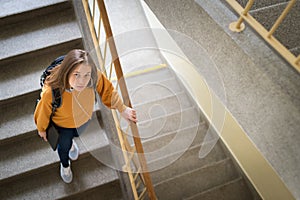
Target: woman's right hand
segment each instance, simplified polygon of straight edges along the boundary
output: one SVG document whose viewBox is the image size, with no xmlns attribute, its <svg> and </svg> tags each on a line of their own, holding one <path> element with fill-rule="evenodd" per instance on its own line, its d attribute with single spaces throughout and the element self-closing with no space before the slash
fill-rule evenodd
<svg viewBox="0 0 300 200">
<path fill-rule="evenodd" d="M 47 141 L 46 132 L 42 132 L 38 131 L 39 136 L 45 140 L 43 141 Z"/>
</svg>

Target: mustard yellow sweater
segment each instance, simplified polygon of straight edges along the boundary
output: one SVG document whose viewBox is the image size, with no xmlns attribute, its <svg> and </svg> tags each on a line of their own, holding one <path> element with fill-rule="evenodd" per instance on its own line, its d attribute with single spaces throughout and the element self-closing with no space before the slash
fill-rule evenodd
<svg viewBox="0 0 300 200">
<path fill-rule="evenodd" d="M 85 123 L 91 118 L 94 106 L 95 100 L 95 94 L 92 88 L 86 88 L 80 92 L 73 90 L 72 92 L 66 91 L 62 93 L 62 102 L 60 107 L 56 109 L 55 114 L 52 119 L 55 124 L 61 127 L 68 128 L 75 128 L 79 127 Z M 126 108 L 110 81 L 98 70 L 98 79 L 96 89 L 101 98 L 103 103 L 108 107 L 114 109 L 118 109 L 119 112 L 123 112 Z M 34 120 L 36 124 L 38 131 L 42 132 L 46 131 L 46 129 L 49 123 L 49 118 L 51 114 L 52 110 L 52 91 L 49 86 L 45 85 L 42 90 L 41 95 L 41 99 L 38 104 L 35 111 L 34 116 Z"/>
</svg>

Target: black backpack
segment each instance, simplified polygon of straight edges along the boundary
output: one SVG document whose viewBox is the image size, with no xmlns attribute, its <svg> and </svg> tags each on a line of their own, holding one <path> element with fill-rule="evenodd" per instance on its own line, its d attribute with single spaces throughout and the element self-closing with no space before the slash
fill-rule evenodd
<svg viewBox="0 0 300 200">
<path fill-rule="evenodd" d="M 61 64 L 65 56 L 63 55 L 64 56 L 60 56 L 53 61 L 45 70 L 40 77 L 40 86 L 43 87 L 44 85 L 45 79 L 46 81 L 47 76 L 49 76 L 51 72 L 49 71 L 51 70 L 58 65 Z M 56 109 L 57 108 L 59 108 L 61 104 L 61 95 L 59 89 L 52 89 L 52 111 L 51 116 L 53 116 Z M 36 105 L 40 100 L 40 96 L 37 100 Z"/>
</svg>

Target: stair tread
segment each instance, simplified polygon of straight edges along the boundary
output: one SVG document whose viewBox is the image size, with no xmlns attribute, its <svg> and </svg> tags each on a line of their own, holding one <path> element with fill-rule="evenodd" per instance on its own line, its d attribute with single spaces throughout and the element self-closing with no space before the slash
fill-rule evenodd
<svg viewBox="0 0 300 200">
<path fill-rule="evenodd" d="M 194 125 L 199 124 L 200 120 L 200 116 L 195 107 L 190 107 L 171 113 L 167 113 L 164 115 L 146 120 L 138 122 L 138 126 L 141 138 L 146 139 L 154 137 L 158 135 L 164 134 L 164 133 L 176 131 Z"/>
<path fill-rule="evenodd" d="M 25 12 L 45 7 L 63 2 L 67 2 L 67 0 L 42 0 L 44 1 L 36 0 L 21 0 L 23 1 L 17 0 L 7 0 L 3 2 L 2 2 L 0 7 L 1 11 L 0 18 Z"/>
<path fill-rule="evenodd" d="M 183 131 L 186 129 L 196 127 L 200 124 L 200 117 L 198 111 L 194 107 L 190 107 L 183 110 L 171 113 L 167 113 L 166 115 L 138 122 L 137 124 L 139 131 L 139 135 L 142 141 L 150 140 L 155 139 L 158 137 L 179 131 Z M 132 136 L 131 129 L 128 129 L 128 124 L 122 117 L 121 124 L 122 130 L 126 131 L 128 135 Z M 128 141 L 133 143 L 130 137 Z"/>
<path fill-rule="evenodd" d="M 148 87 L 145 89 L 148 89 L 149 85 L 160 86 L 172 91 L 175 88 L 173 87 L 168 88 L 165 82 L 169 80 L 171 80 L 173 85 L 179 87 L 179 85 L 177 81 L 176 80 L 171 68 L 167 67 L 157 68 L 155 70 L 151 70 L 150 66 L 150 70 L 147 68 L 143 70 L 139 71 L 135 71 L 131 72 L 133 75 L 128 74 L 127 76 L 125 73 L 125 78 L 126 84 L 131 95 L 132 96 L 136 95 L 137 92 L 145 87 Z"/>
<path fill-rule="evenodd" d="M 4 46 L 0 54 L 0 59 L 2 60 L 30 52 L 38 50 L 74 39 L 81 38 L 81 33 L 77 24 L 76 19 L 71 9 L 68 9 L 63 12 L 59 12 L 50 14 L 45 17 L 41 17 L 21 23 L 15 24 L 7 28 L 0 33 L 1 43 Z"/>
<path fill-rule="evenodd" d="M 145 80 L 147 80 L 147 84 L 149 82 L 159 82 L 162 80 L 169 79 L 173 77 L 171 72 L 169 68 L 168 67 L 164 67 L 153 70 L 147 71 L 152 68 L 150 66 L 149 68 L 141 69 L 130 72 L 127 73 L 129 74 L 124 74 L 125 76 L 125 80 L 128 88 L 130 89 L 140 85 L 145 84 Z M 138 71 L 139 73 L 135 75 L 129 75 L 132 73 L 136 73 Z"/>
<path fill-rule="evenodd" d="M 156 135 L 150 138 L 143 139 L 141 140 L 143 144 L 144 150 L 147 153 L 156 152 L 162 149 L 162 148 L 166 148 L 166 145 L 173 145 L 171 146 L 175 148 L 172 152 L 172 148 L 170 149 L 163 149 L 167 152 L 162 153 L 159 157 L 161 157 L 161 155 L 166 156 L 171 153 L 171 154 L 178 151 L 181 151 L 187 147 L 195 145 L 199 145 L 203 140 L 204 136 L 207 132 L 207 128 L 205 124 L 201 123 L 200 124 L 196 124 L 191 126 L 180 129 L 170 132 L 166 132 L 159 135 Z M 149 157 L 149 159 L 153 160 L 154 158 Z"/>
<path fill-rule="evenodd" d="M 162 136 L 152 138 L 149 140 L 143 141 L 144 150 L 147 161 L 156 168 L 162 165 L 164 165 L 164 161 L 172 160 L 181 156 L 186 151 L 190 148 L 195 146 L 199 146 L 200 151 L 200 145 L 202 145 L 201 148 L 207 148 L 208 144 L 210 147 L 210 153 L 217 141 L 210 137 L 204 144 L 203 138 L 208 134 L 206 127 L 201 124 L 182 129 L 166 134 L 160 135 Z"/>
<path fill-rule="evenodd" d="M 200 145 L 194 145 L 180 151 L 179 149 L 174 151 L 173 155 L 164 156 L 153 162 L 148 162 L 148 168 L 151 172 L 152 180 L 154 185 L 164 180 L 166 180 L 178 175 L 200 168 L 225 159 L 226 155 L 224 154 L 223 150 L 218 143 L 217 143 L 209 154 L 204 158 L 199 158 L 199 151 L 202 146 Z"/>
<path fill-rule="evenodd" d="M 180 93 L 183 91 L 182 89 L 174 78 L 165 78 L 167 79 L 162 79 L 158 81 L 149 81 L 148 80 L 146 84 L 137 84 L 131 87 L 129 91 L 129 94 L 132 98 L 131 97 L 133 106 L 142 104 L 146 101 L 147 102 L 154 101 L 166 97 Z"/>
<path fill-rule="evenodd" d="M 56 51 L 50 51 L 46 49 L 41 51 L 40 50 L 40 55 L 28 57 L 27 59 L 23 59 L 16 62 L 11 62 L 7 64 L 2 65 L 0 61 L 0 67 L 2 71 L 0 75 L 0 88 L 4 88 L 0 95 L 0 101 L 1 101 L 35 91 L 40 89 L 39 80 L 42 73 L 51 62 L 58 56 L 66 54 L 70 49 L 72 44 L 77 46 L 75 41 L 71 41 L 70 43 L 65 43 L 64 45 L 60 45 L 56 46 Z"/>
<path fill-rule="evenodd" d="M 17 142 L 1 145 L 0 150 L 1 159 L 0 174 L 0 180 L 8 179 L 8 178 L 32 171 L 45 166 L 50 165 L 59 161 L 57 153 L 52 150 L 47 142 L 45 142 L 37 136 L 33 135 L 32 137 L 29 137 Z M 90 123 L 86 131 L 76 140 L 78 144 L 81 154 L 92 151 L 96 149 L 104 148 L 108 146 L 108 140 L 103 129 L 101 129 L 97 120 L 93 119 Z"/>
<path fill-rule="evenodd" d="M 241 199 L 246 200 L 252 200 L 254 199 L 252 195 L 248 189 L 244 189 L 248 187 L 245 184 L 245 183 L 241 177 L 234 180 L 224 184 L 215 187 L 208 190 L 192 196 L 188 198 L 184 199 L 187 200 L 199 200 L 197 199 L 206 200 L 222 199 L 239 200 Z"/>
<path fill-rule="evenodd" d="M 0 131 L 0 142 L 3 142 L 5 140 L 9 140 L 14 137 L 28 133 L 36 130 L 36 127 L 34 123 L 33 116 L 35 104 L 39 94 L 38 90 L 37 92 L 34 93 L 29 95 L 24 96 L 20 99 L 18 101 L 14 101 L 8 104 L 2 105 L 1 108 L 1 112 L 6 114 L 4 115 L 0 115 L 1 128 Z"/>
<path fill-rule="evenodd" d="M 61 179 L 59 172 L 59 164 L 56 166 L 37 174 L 34 174 L 0 186 L 0 195 L 2 199 L 57 199 L 66 197 L 80 193 L 93 188 L 98 187 L 102 185 L 106 185 L 118 181 L 118 177 L 115 171 L 110 168 L 103 165 L 96 160 L 92 157 L 88 157 L 74 162 L 71 165 L 73 173 L 73 181 L 69 184 L 64 183 Z M 116 193 L 122 189 L 113 191 Z M 107 195 L 104 190 L 104 195 Z"/>
<path fill-rule="evenodd" d="M 138 114 L 138 118 L 141 123 L 142 123 L 151 119 L 162 118 L 171 114 L 186 110 L 192 107 L 192 104 L 185 93 L 182 92 L 175 95 L 168 96 L 166 97 L 162 97 L 162 99 L 159 99 L 149 102 L 146 101 L 144 104 L 140 104 L 134 107 Z"/>
<path fill-rule="evenodd" d="M 159 116 L 163 114 L 164 113 L 170 113 L 183 109 L 187 108 L 192 106 L 192 104 L 185 93 L 183 91 L 176 94 L 171 94 L 167 96 L 161 96 L 161 99 L 157 99 L 152 101 L 147 101 L 147 100 L 142 104 L 140 104 L 134 105 L 135 110 L 139 113 L 147 113 L 153 117 Z M 139 120 L 143 120 L 140 115 Z"/>
<path fill-rule="evenodd" d="M 179 174 L 169 179 L 164 180 L 164 181 L 154 185 L 155 189 L 158 199 L 174 200 L 187 198 L 200 192 L 219 185 L 226 183 L 235 179 L 240 176 L 233 169 L 234 167 L 231 160 L 228 158 L 220 161 L 212 164 L 211 165 L 187 172 L 183 174 Z M 188 185 L 190 187 L 184 187 Z M 169 190 L 170 187 L 173 190 Z M 182 188 L 184 188 L 184 193 L 182 189 Z M 164 191 L 169 191 L 167 193 Z"/>
</svg>

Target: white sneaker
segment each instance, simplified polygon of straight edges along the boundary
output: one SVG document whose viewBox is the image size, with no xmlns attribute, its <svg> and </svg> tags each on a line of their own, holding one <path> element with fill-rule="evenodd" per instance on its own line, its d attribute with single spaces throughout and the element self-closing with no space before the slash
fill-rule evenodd
<svg viewBox="0 0 300 200">
<path fill-rule="evenodd" d="M 60 169 L 60 173 L 61 177 L 65 183 L 71 183 L 73 178 L 72 172 L 69 164 L 68 168 L 67 166 L 65 169 L 61 163 Z"/>
<path fill-rule="evenodd" d="M 69 158 L 74 161 L 75 160 L 77 160 L 79 155 L 79 149 L 75 141 L 76 140 L 72 140 L 72 146 L 69 152 Z"/>
</svg>

